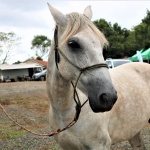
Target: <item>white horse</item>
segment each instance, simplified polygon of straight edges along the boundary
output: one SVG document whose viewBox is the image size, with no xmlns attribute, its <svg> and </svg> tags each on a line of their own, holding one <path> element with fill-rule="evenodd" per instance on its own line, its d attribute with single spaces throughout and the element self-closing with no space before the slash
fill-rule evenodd
<svg viewBox="0 0 150 150">
<path fill-rule="evenodd" d="M 148 121 L 150 117 L 150 65 L 143 63 L 133 63 L 121 66 L 111 70 L 108 69 L 103 58 L 102 51 L 104 44 L 107 44 L 107 41 L 101 32 L 95 27 L 91 21 L 92 16 L 92 12 L 90 7 L 85 8 L 84 14 L 74 13 L 66 15 L 49 5 L 50 11 L 56 23 L 56 28 L 54 38 L 52 42 L 48 63 L 47 74 L 47 91 L 50 102 L 50 124 L 53 131 L 64 127 L 70 123 L 74 117 L 76 111 L 75 106 L 74 97 L 79 98 L 83 104 L 88 97 L 89 100 L 83 107 L 79 118 L 76 124 L 70 128 L 62 132 L 55 136 L 55 139 L 64 150 L 110 150 L 112 144 L 126 140 L 128 140 L 135 150 L 143 150 L 145 147 L 140 136 L 140 131 Z M 78 94 L 74 95 L 74 86 Z"/>
</svg>

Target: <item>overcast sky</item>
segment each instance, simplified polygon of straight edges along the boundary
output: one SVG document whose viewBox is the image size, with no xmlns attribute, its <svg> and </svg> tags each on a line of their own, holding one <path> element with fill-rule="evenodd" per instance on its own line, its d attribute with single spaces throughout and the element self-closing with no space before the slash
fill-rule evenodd
<svg viewBox="0 0 150 150">
<path fill-rule="evenodd" d="M 150 10 L 150 1 L 138 0 L 140 1 L 132 1 L 128 0 L 122 1 L 109 1 L 107 0 L 103 1 L 99 0 L 95 1 L 88 1 L 70 0 L 66 1 L 62 0 L 0 0 L 0 32 L 9 32 L 13 31 L 18 37 L 21 37 L 21 44 L 17 47 L 15 49 L 12 57 L 10 58 L 9 63 L 12 63 L 16 61 L 23 61 L 35 55 L 31 47 L 31 42 L 35 35 L 46 35 L 51 39 L 53 35 L 53 32 L 55 24 L 53 19 L 48 9 L 47 2 L 65 14 L 74 11 L 81 12 L 82 14 L 86 6 L 91 5 L 93 13 L 92 21 L 102 18 L 106 19 L 106 21 L 113 23 L 117 22 L 122 28 L 130 29 L 134 26 L 140 23 L 142 19 L 146 16 L 147 9 Z"/>
</svg>

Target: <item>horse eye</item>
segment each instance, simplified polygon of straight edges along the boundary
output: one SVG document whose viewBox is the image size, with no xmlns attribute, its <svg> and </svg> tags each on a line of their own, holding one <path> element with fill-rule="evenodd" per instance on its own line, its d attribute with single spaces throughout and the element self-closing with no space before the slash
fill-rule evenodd
<svg viewBox="0 0 150 150">
<path fill-rule="evenodd" d="M 80 48 L 80 46 L 76 41 L 72 40 L 71 39 L 68 43 L 68 45 L 72 48 Z"/>
</svg>

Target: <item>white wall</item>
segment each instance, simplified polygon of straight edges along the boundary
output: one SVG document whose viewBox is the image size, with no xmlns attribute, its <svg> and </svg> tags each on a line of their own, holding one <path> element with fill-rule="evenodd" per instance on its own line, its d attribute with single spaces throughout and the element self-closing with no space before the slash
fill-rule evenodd
<svg viewBox="0 0 150 150">
<path fill-rule="evenodd" d="M 0 70 L 0 77 L 1 79 L 3 75 L 3 78 L 6 78 L 8 75 L 10 80 L 12 78 L 15 79 L 17 82 L 17 76 L 23 76 L 27 75 L 28 77 L 29 73 L 27 68 L 25 69 L 19 69 L 5 70 Z"/>
</svg>

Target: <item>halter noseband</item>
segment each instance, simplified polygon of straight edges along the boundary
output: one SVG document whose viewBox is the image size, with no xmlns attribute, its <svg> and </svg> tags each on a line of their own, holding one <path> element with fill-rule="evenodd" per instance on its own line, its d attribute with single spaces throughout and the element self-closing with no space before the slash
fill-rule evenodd
<svg viewBox="0 0 150 150">
<path fill-rule="evenodd" d="M 74 91 L 74 100 L 76 104 L 76 114 L 74 120 L 75 121 L 77 121 L 79 117 L 81 110 L 81 109 L 83 106 L 88 100 L 88 99 L 82 104 L 81 104 L 78 94 L 76 90 L 77 84 L 82 73 L 87 70 L 91 70 L 97 68 L 104 67 L 108 68 L 108 65 L 105 63 L 96 64 L 91 66 L 86 66 L 88 67 L 81 68 L 68 59 L 64 54 L 58 47 L 58 27 L 57 25 L 54 32 L 54 36 L 55 48 L 54 46 L 55 54 L 55 60 L 56 66 L 58 69 L 59 71 L 58 64 L 60 61 L 60 57 L 59 53 L 64 57 L 66 61 L 70 63 L 71 65 L 78 69 L 80 73 L 79 74 L 77 80 L 76 79 L 75 86 L 71 80 L 71 84 L 72 84 Z"/>
</svg>

